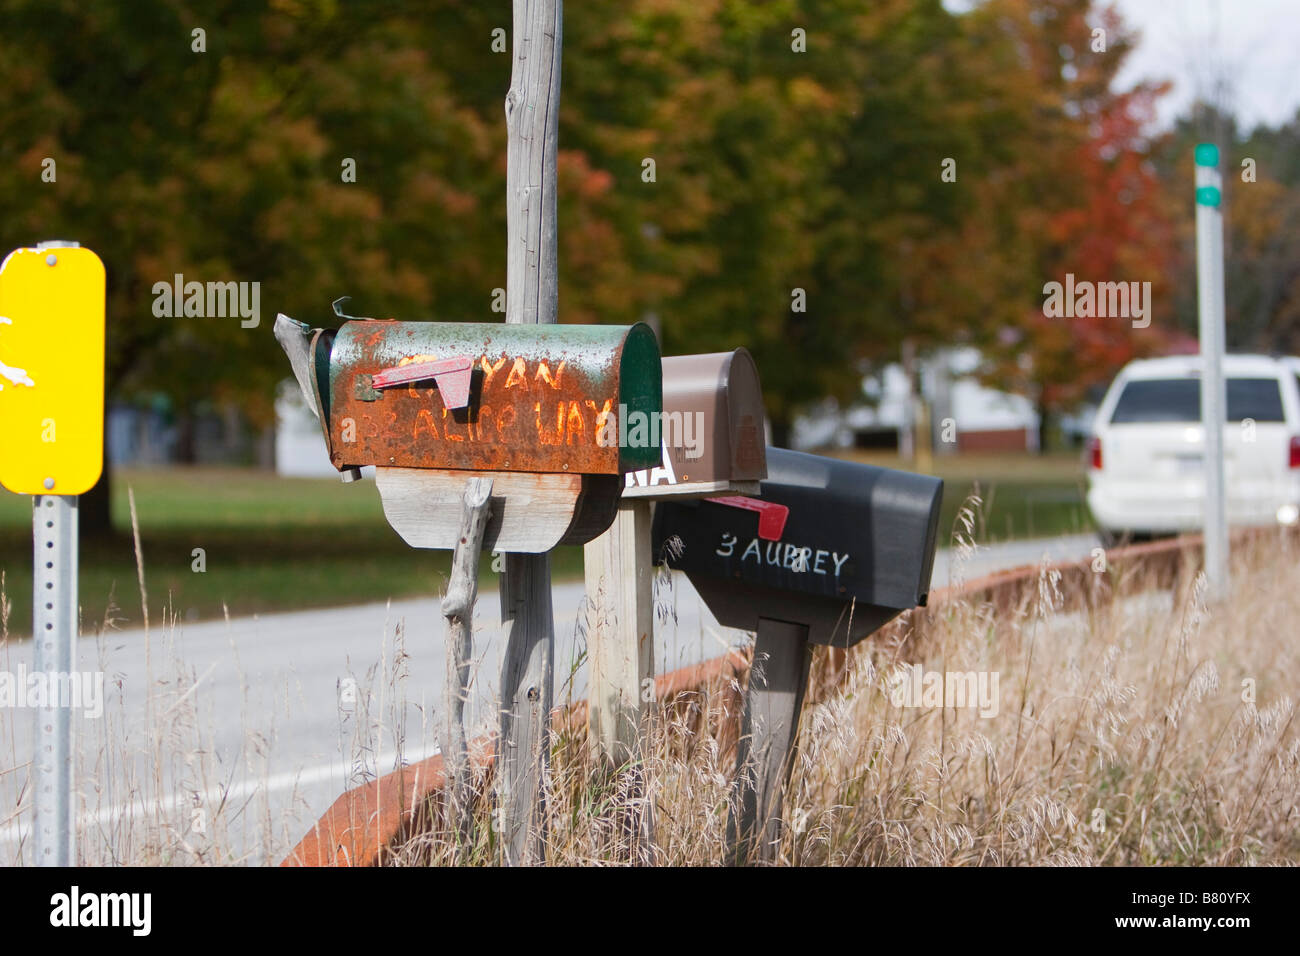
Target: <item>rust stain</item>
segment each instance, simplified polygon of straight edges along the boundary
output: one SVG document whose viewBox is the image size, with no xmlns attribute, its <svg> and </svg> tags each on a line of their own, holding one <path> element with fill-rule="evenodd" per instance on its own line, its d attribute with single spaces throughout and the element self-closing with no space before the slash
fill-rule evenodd
<svg viewBox="0 0 1300 956">
<path fill-rule="evenodd" d="M 331 360 L 331 451 L 339 467 L 379 464 L 407 467 L 500 470 L 508 461 L 510 470 L 547 473 L 620 474 L 620 450 L 616 442 L 602 441 L 602 426 L 619 402 L 618 353 L 590 348 L 577 357 L 564 351 L 545 356 L 491 352 L 490 336 L 471 351 L 467 341 L 449 342 L 447 349 L 429 349 L 427 336 L 412 341 L 392 334 L 393 325 L 357 321 L 341 329 Z M 467 355 L 474 375 L 468 408 L 447 409 L 440 389 L 410 383 L 386 389 L 357 388 L 385 369 L 438 361 L 440 354 Z M 356 439 L 344 442 L 342 432 L 350 418 Z"/>
</svg>

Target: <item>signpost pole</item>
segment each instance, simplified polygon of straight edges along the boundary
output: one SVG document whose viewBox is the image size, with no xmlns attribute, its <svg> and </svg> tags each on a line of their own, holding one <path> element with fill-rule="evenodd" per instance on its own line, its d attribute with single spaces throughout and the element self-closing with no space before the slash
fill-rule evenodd
<svg viewBox="0 0 1300 956">
<path fill-rule="evenodd" d="M 45 703 L 38 709 L 33 767 L 33 797 L 36 864 L 65 867 L 75 864 L 75 808 L 73 798 L 74 772 L 71 701 L 61 701 L 57 690 L 63 682 L 51 679 L 55 675 L 73 675 L 76 662 L 78 584 L 78 497 L 52 494 L 33 496 L 33 529 L 34 553 L 33 603 L 34 668 L 48 679 Z"/>
<path fill-rule="evenodd" d="M 1217 600 L 1226 597 L 1228 589 L 1228 551 L 1223 446 L 1226 417 L 1226 392 L 1222 364 L 1225 347 L 1225 304 L 1221 194 L 1218 147 L 1211 143 L 1201 143 L 1195 147 L 1197 259 L 1200 351 L 1203 361 L 1200 388 L 1204 442 L 1205 507 L 1204 516 L 1204 565 L 1210 599 Z"/>
<path fill-rule="evenodd" d="M 12 251 L 0 265 L 0 323 L 4 358 L 0 372 L 0 484 L 12 492 L 33 496 L 33 669 L 46 691 L 35 707 L 34 746 L 31 774 L 35 864 L 43 866 L 72 866 L 76 863 L 73 710 L 78 704 L 77 652 L 78 620 L 78 496 L 91 489 L 102 475 L 105 270 L 96 254 L 73 241 L 55 240 Z"/>
<path fill-rule="evenodd" d="M 507 253 L 506 322 L 517 324 L 555 324 L 558 310 L 557 160 L 562 24 L 562 0 L 513 0 L 513 59 L 511 85 L 505 100 L 507 131 Z M 536 554 L 507 554 L 501 582 L 502 621 L 508 633 L 501 683 L 501 725 L 499 737 L 505 861 L 512 865 L 544 862 L 546 832 L 543 781 L 549 760 L 549 731 L 553 692 L 554 623 L 550 596 L 550 553 Z"/>
</svg>

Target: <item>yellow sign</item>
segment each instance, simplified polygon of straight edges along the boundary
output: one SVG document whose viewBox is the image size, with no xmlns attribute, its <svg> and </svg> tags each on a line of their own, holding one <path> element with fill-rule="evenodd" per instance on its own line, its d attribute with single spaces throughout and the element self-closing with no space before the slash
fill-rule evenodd
<svg viewBox="0 0 1300 956">
<path fill-rule="evenodd" d="M 19 494 L 80 495 L 93 487 L 100 477 L 103 463 L 105 302 L 105 269 L 95 253 L 86 248 L 56 246 L 14 250 L 0 266 L 0 485 Z"/>
</svg>

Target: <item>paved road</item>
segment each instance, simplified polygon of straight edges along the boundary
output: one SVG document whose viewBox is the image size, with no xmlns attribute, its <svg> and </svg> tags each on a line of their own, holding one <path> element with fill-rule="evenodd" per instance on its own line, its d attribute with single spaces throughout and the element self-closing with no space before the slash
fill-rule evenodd
<svg viewBox="0 0 1300 956">
<path fill-rule="evenodd" d="M 83 853 L 88 861 L 108 863 L 104 847 L 129 843 L 132 823 L 146 815 L 167 820 L 184 833 L 202 821 L 204 833 L 190 833 L 186 841 L 196 848 L 211 840 L 253 862 L 267 862 L 293 844 L 341 792 L 372 774 L 394 769 L 399 741 L 406 761 L 435 753 L 444 671 L 442 622 L 434 599 L 257 616 L 159 629 L 115 632 L 81 641 L 79 668 L 106 674 L 106 706 L 100 719 L 79 716 L 79 786 L 83 796 Z M 657 592 L 656 653 L 660 672 L 719 655 L 744 636 L 717 624 L 683 576 L 673 575 L 671 585 Z M 0 709 L 0 864 L 31 856 L 25 835 L 30 815 L 12 810 L 23 804 L 32 744 L 31 711 Z M 967 580 L 996 569 L 1086 556 L 1097 543 L 1090 535 L 992 546 L 962 560 L 945 550 L 937 554 L 933 587 L 945 586 L 957 570 Z M 476 733 L 493 726 L 503 646 L 497 593 L 486 579 L 476 608 L 475 667 L 467 718 Z M 555 586 L 556 702 L 585 697 L 586 668 L 581 665 L 583 588 L 579 582 Z M 29 641 L 0 656 L 0 671 L 32 666 Z"/>
</svg>

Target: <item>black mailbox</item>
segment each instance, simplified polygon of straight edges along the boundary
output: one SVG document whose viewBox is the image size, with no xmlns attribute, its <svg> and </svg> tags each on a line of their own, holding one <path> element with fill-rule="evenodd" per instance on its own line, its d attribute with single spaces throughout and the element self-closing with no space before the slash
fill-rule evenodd
<svg viewBox="0 0 1300 956">
<path fill-rule="evenodd" d="M 670 567 L 683 570 L 719 621 L 727 626 L 756 632 L 760 618 L 806 625 L 810 642 L 851 647 L 905 609 L 925 605 L 929 591 L 943 485 L 937 478 L 769 447 L 767 454 L 768 477 L 761 482 L 761 498 L 735 497 L 659 502 L 654 519 L 653 538 L 656 562 L 666 558 Z"/>
</svg>

